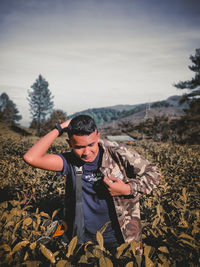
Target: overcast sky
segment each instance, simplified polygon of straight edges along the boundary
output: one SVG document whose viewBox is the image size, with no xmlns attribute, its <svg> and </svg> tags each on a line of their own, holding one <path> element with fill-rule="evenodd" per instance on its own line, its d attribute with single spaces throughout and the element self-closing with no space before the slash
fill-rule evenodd
<svg viewBox="0 0 200 267">
<path fill-rule="evenodd" d="M 49 88 L 54 96 L 55 109 L 61 109 L 69 114 L 89 108 L 103 107 L 121 104 L 135 104 L 163 100 L 172 95 L 181 94 L 181 91 L 173 87 L 173 83 L 189 79 L 195 75 L 188 68 L 191 62 L 188 57 L 195 54 L 195 49 L 200 48 L 200 0 L 194 0 L 55 0 L 0 0 L 0 93 L 5 92 L 16 105 L 22 116 L 21 124 L 27 125 L 31 121 L 27 96 L 27 91 L 36 80 L 40 73 L 49 83 Z"/>
</svg>

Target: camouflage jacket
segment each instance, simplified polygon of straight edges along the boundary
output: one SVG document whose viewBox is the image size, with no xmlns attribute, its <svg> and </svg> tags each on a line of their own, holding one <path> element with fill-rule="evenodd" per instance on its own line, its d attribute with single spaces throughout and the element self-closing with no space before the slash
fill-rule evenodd
<svg viewBox="0 0 200 267">
<path fill-rule="evenodd" d="M 121 231 L 125 242 L 129 242 L 133 240 L 141 241 L 141 233 L 142 229 L 141 225 L 140 214 L 139 198 L 141 194 L 148 194 L 158 185 L 161 178 L 161 175 L 158 168 L 154 165 L 144 158 L 133 149 L 128 149 L 125 145 L 105 140 L 100 140 L 99 144 L 104 151 L 103 155 L 102 162 L 100 169 L 105 176 L 109 174 L 115 177 L 121 178 L 124 182 L 129 184 L 131 188 L 131 196 L 113 196 L 113 200 Z"/>
</svg>

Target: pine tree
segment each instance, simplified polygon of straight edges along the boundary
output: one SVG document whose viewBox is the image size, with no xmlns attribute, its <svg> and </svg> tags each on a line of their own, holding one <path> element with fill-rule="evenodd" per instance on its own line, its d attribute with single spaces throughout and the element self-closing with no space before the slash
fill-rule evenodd
<svg viewBox="0 0 200 267">
<path fill-rule="evenodd" d="M 45 120 L 48 114 L 52 111 L 54 104 L 52 100 L 53 98 L 51 92 L 48 87 L 49 85 L 47 81 L 41 76 L 43 75 L 39 75 L 38 79 L 36 81 L 31 87 L 34 90 L 28 90 L 28 99 L 33 120 L 36 121 L 37 134 L 39 135 L 41 134 L 41 130 L 42 124 Z"/>
<path fill-rule="evenodd" d="M 185 81 L 181 81 L 178 83 L 173 85 L 179 89 L 187 89 L 191 91 L 192 92 L 184 94 L 180 102 L 189 101 L 189 108 L 186 112 L 186 115 L 181 118 L 177 124 L 178 131 L 180 134 L 182 143 L 186 143 L 187 142 L 192 144 L 199 143 L 200 141 L 200 86 L 200 48 L 195 50 L 197 51 L 196 52 L 194 56 L 190 55 L 190 60 L 192 61 L 193 65 L 189 66 L 189 69 L 194 72 L 195 72 L 195 76 L 191 80 Z"/>
<path fill-rule="evenodd" d="M 16 104 L 11 100 L 10 100 L 8 95 L 6 93 L 2 93 L 0 96 L 0 120 L 5 122 L 8 123 L 14 123 L 14 124 L 18 121 L 22 119 L 22 117 L 19 113 L 18 109 L 16 108 Z"/>
<path fill-rule="evenodd" d="M 183 95 L 183 96 L 180 102 L 191 100 L 190 103 L 190 108 L 188 112 L 194 115 L 198 113 L 200 113 L 200 101 L 199 97 L 200 93 L 200 48 L 195 50 L 197 51 L 196 52 L 194 56 L 190 55 L 190 59 L 194 65 L 188 66 L 191 71 L 195 72 L 195 76 L 191 80 L 185 81 L 181 81 L 178 83 L 173 85 L 177 88 L 180 89 L 187 89 L 191 90 L 191 92 Z"/>
</svg>

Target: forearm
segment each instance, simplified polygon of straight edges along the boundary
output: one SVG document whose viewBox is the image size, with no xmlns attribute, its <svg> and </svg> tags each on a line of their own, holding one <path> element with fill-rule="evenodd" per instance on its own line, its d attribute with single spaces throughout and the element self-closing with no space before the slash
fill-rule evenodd
<svg viewBox="0 0 200 267">
<path fill-rule="evenodd" d="M 60 170 L 62 164 L 57 155 L 49 154 L 47 154 L 47 152 L 50 147 L 54 142 L 59 135 L 59 131 L 57 129 L 53 129 L 47 134 L 43 137 L 34 145 L 27 151 L 23 157 L 26 162 L 33 166 L 45 169 L 52 170 L 56 170 L 54 171 Z M 69 121 L 66 122 L 61 124 L 61 129 L 67 128 Z"/>
<path fill-rule="evenodd" d="M 38 160 L 45 155 L 48 150 L 53 143 L 55 141 L 59 134 L 58 130 L 54 129 L 51 131 L 43 137 L 27 151 L 24 156 L 24 160 L 29 163 L 31 164 L 32 161 L 36 159 Z"/>
<path fill-rule="evenodd" d="M 134 197 L 135 196 L 139 193 L 146 194 L 152 193 L 151 192 L 159 183 L 161 179 L 161 174 L 158 168 L 157 167 L 150 164 L 151 165 L 146 166 L 146 167 L 143 173 L 138 176 L 137 178 L 131 179 L 130 178 L 129 184 L 131 188 L 131 193 Z"/>
<path fill-rule="evenodd" d="M 161 175 L 160 171 L 157 166 L 156 166 L 150 162 L 133 149 L 128 149 L 130 150 L 124 150 L 126 151 L 125 155 L 127 155 L 121 159 L 123 159 L 123 166 L 124 166 L 127 173 L 127 177 L 129 178 L 128 184 L 130 185 L 131 189 L 131 195 L 135 196 L 139 193 L 145 194 L 149 194 L 159 183 L 161 179 Z"/>
</svg>

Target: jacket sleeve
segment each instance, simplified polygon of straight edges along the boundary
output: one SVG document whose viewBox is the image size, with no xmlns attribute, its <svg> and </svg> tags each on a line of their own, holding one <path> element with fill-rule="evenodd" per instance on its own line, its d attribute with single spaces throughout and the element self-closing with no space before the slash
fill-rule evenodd
<svg viewBox="0 0 200 267">
<path fill-rule="evenodd" d="M 128 179 L 128 184 L 130 185 L 131 189 L 131 194 L 135 197 L 138 193 L 147 194 L 151 193 L 151 192 L 159 183 L 161 179 L 161 174 L 157 166 L 156 166 L 140 155 L 139 153 L 132 149 L 128 149 L 125 147 L 123 147 L 123 151 L 121 155 L 120 156 L 123 165 L 125 169 L 126 175 Z"/>
</svg>

